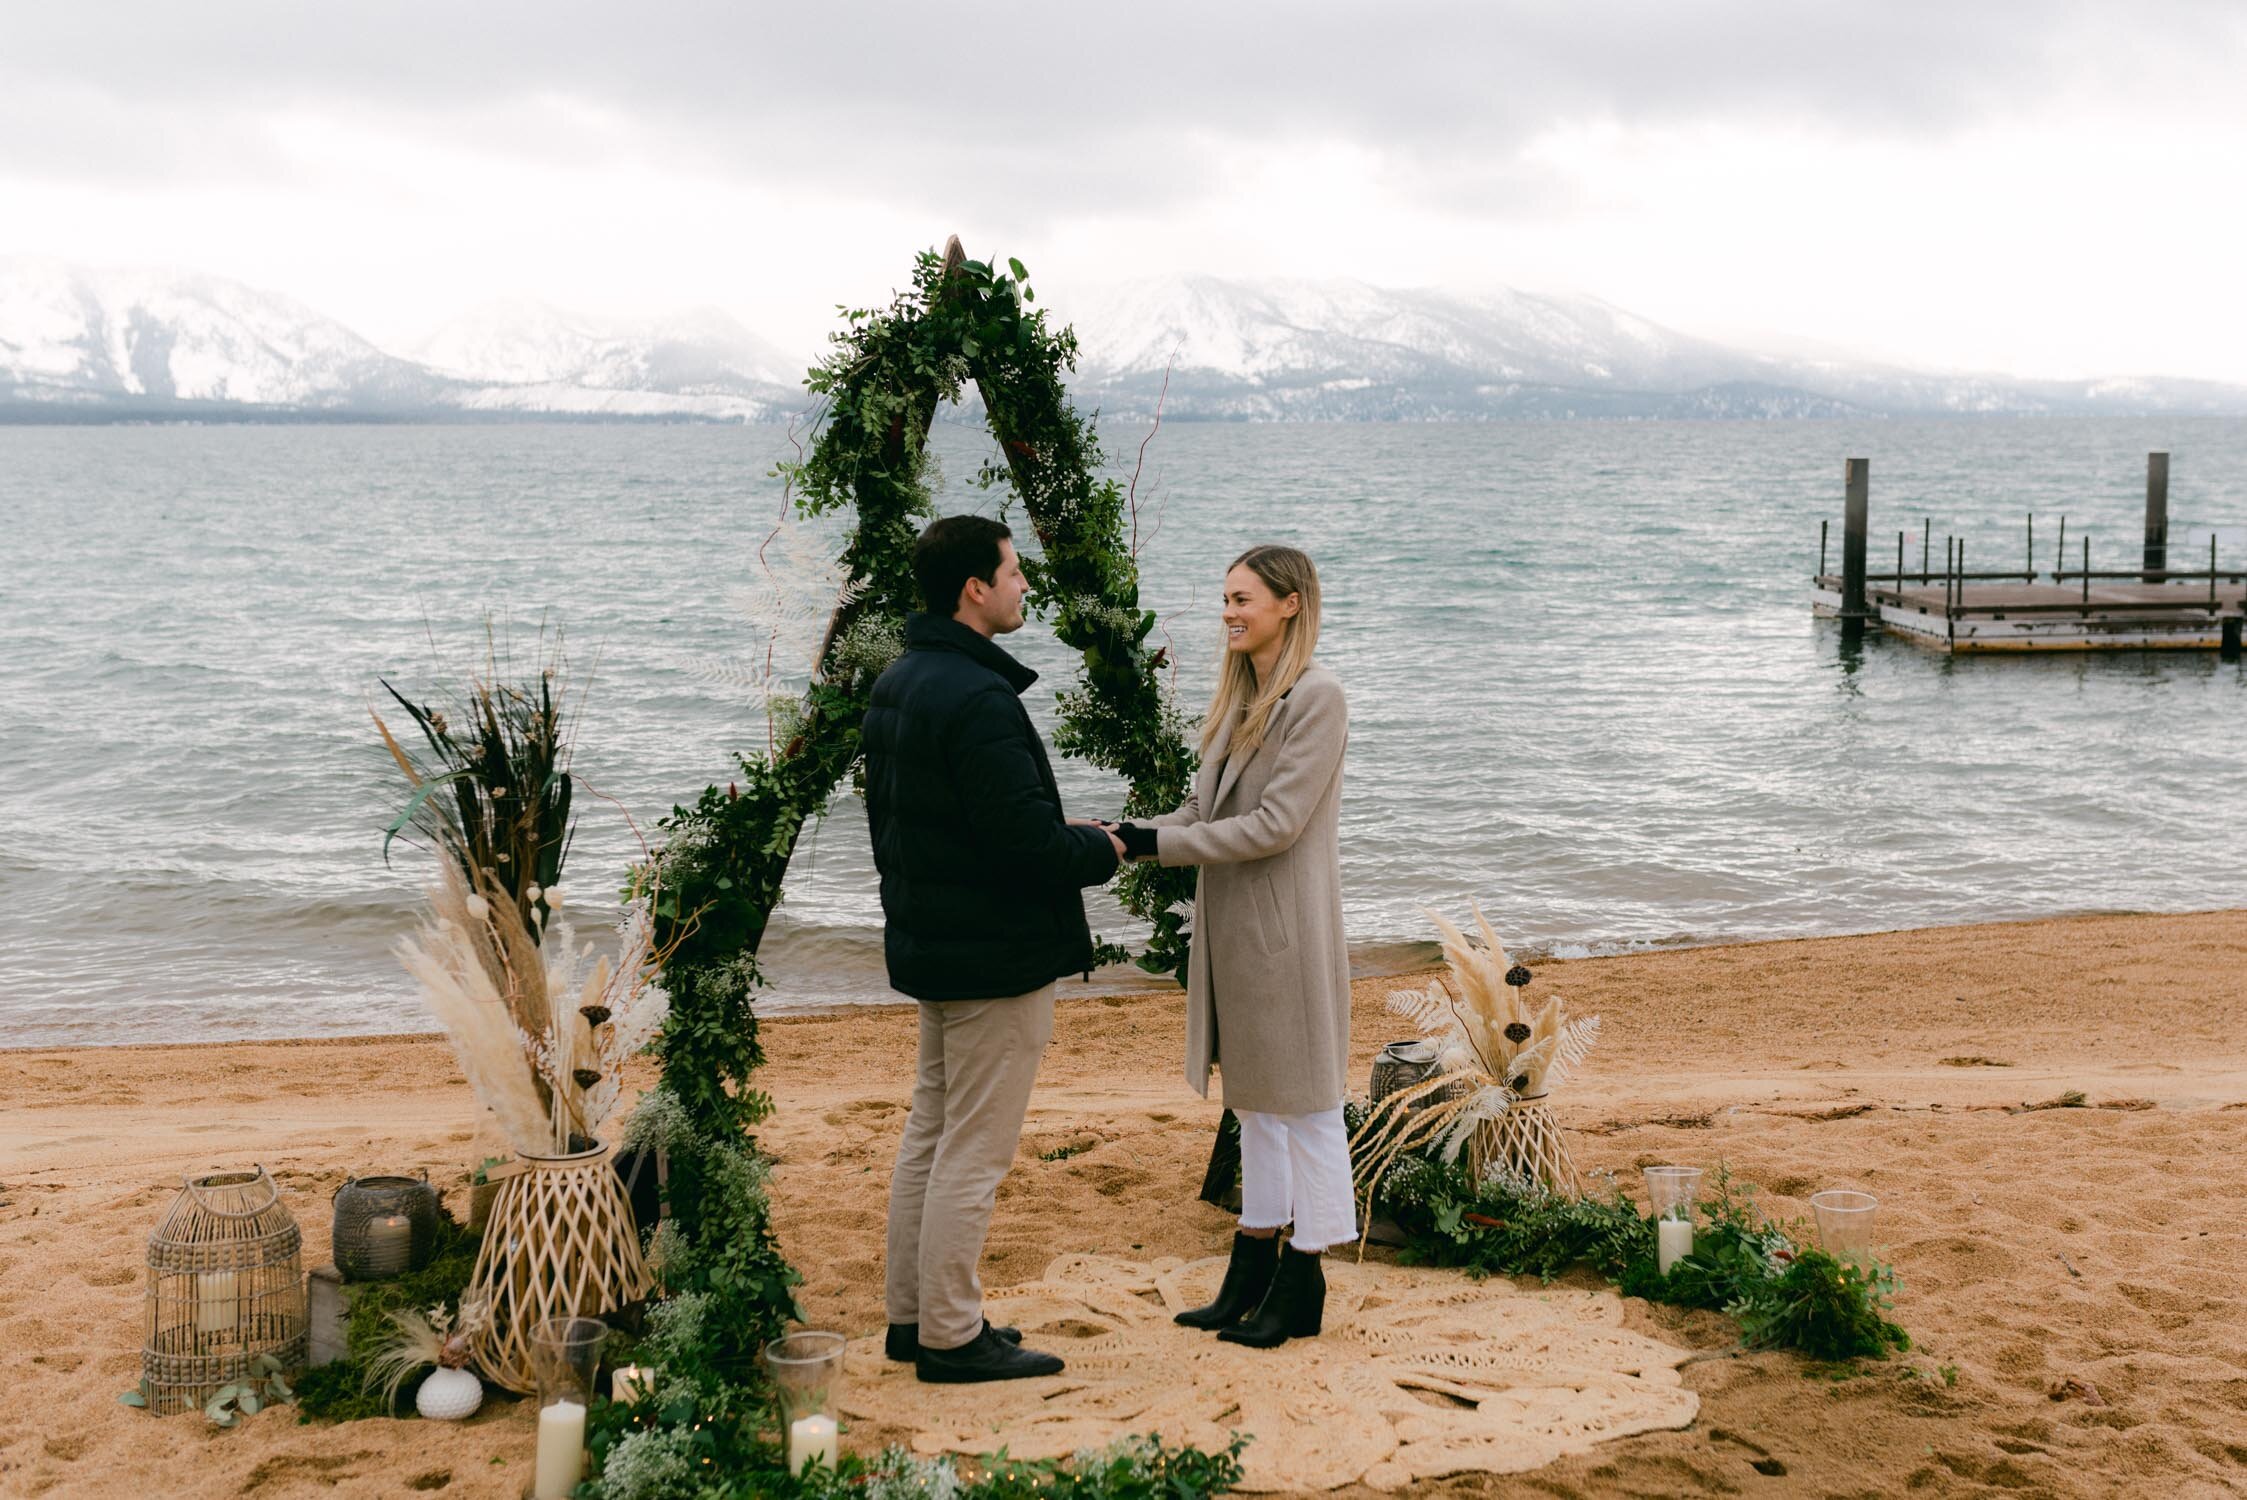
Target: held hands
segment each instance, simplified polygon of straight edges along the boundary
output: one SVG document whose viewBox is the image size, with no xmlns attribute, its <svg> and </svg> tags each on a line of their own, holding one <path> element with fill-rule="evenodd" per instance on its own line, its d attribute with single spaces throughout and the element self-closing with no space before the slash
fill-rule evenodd
<svg viewBox="0 0 2247 1500">
<path fill-rule="evenodd" d="M 1096 820 L 1095 825 L 1108 832 L 1111 838 L 1116 841 L 1120 858 L 1134 862 L 1155 862 L 1158 858 L 1157 830 L 1145 827 L 1128 822 L 1105 822 Z"/>
<path fill-rule="evenodd" d="M 1115 825 L 1100 820 L 1079 818 L 1066 818 L 1066 822 L 1071 825 L 1097 827 L 1106 833 L 1120 863 L 1127 861 L 1128 857 L 1125 844 L 1119 836 Z"/>
</svg>

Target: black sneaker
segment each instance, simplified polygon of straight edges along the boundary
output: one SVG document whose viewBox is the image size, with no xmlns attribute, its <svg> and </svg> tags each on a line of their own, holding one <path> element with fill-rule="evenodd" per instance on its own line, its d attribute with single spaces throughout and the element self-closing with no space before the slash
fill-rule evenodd
<svg viewBox="0 0 2247 1500">
<path fill-rule="evenodd" d="M 910 1363 L 915 1360 L 918 1350 L 918 1323 L 892 1323 L 887 1326 L 885 1342 L 885 1357 L 894 1362 Z M 1009 1344 L 1019 1345 L 1022 1337 L 1018 1328 L 992 1325 L 986 1320 L 984 1327 Z"/>
<path fill-rule="evenodd" d="M 917 1380 L 926 1383 L 960 1384 L 1041 1377 L 1060 1373 L 1065 1367 L 1061 1358 L 1034 1351 L 1004 1341 L 988 1323 L 975 1339 L 955 1350 L 934 1350 L 921 1346 L 915 1360 Z"/>
</svg>

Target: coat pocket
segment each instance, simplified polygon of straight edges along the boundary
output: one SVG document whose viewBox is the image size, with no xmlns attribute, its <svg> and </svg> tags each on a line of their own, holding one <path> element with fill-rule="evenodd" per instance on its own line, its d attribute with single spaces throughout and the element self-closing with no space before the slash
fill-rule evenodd
<svg viewBox="0 0 2247 1500">
<path fill-rule="evenodd" d="M 1260 872 L 1252 880 L 1252 891 L 1261 947 L 1265 953 L 1277 955 L 1291 946 L 1286 910 L 1279 898 L 1272 875 Z"/>
</svg>

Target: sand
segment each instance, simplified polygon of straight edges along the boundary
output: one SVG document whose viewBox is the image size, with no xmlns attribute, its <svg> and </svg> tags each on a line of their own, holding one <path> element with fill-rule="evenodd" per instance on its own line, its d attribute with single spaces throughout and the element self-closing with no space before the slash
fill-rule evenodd
<svg viewBox="0 0 2247 1500">
<path fill-rule="evenodd" d="M 2115 916 L 1665 952 L 1540 966 L 1540 977 L 1607 1020 L 1601 1048 L 1556 1106 L 1581 1164 L 1631 1175 L 1649 1162 L 1728 1163 L 1779 1213 L 1802 1214 L 1817 1187 L 1853 1185 L 1879 1194 L 1913 1355 L 1836 1375 L 1784 1354 L 1730 1355 L 1726 1320 L 1629 1302 L 1628 1325 L 1712 1354 L 1684 1371 L 1703 1408 L 1690 1430 L 1631 1438 L 1518 1478 L 1461 1477 L 1422 1486 L 1426 1494 L 1659 1495 L 2247 1494 L 2247 911 L 2169 917 Z M 463 1426 L 410 1421 L 303 1426 L 284 1408 L 220 1432 L 193 1415 L 158 1420 L 115 1403 L 137 1378 L 144 1239 L 187 1170 L 260 1161 L 274 1171 L 305 1231 L 307 1265 L 325 1258 L 330 1195 L 349 1172 L 427 1170 L 459 1201 L 479 1149 L 472 1102 L 441 1041 L 413 1038 L 0 1053 L 0 1495 L 391 1496 L 407 1491 L 511 1498 L 526 1480 L 533 1435 L 524 1409 L 497 1402 Z M 1034 1277 L 1063 1248 L 1142 1258 L 1216 1254 L 1229 1236 L 1226 1217 L 1193 1199 L 1216 1111 L 1181 1083 L 1182 1009 L 1174 991 L 1065 1003 L 1014 1173 L 1002 1189 L 985 1275 L 994 1284 Z M 882 1205 L 910 1071 L 914 1015 L 903 1006 L 768 1023 L 777 1224 L 813 1322 L 863 1333 L 879 1324 Z M 1358 990 L 1356 1075 L 1400 1028 L 1380 1002 L 1397 980 L 1366 980 Z M 2074 1089 L 2089 1107 L 2018 1111 Z M 855 1448 L 898 1435 L 860 1426 Z"/>
</svg>

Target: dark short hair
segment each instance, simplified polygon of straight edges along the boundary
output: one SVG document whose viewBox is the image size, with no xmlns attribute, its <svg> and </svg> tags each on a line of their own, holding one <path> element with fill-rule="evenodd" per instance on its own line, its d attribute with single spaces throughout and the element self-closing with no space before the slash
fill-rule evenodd
<svg viewBox="0 0 2247 1500">
<path fill-rule="evenodd" d="M 992 584 L 1001 562 L 1000 541 L 1011 538 L 1010 528 L 996 520 L 972 514 L 941 517 L 923 530 L 914 547 L 914 572 L 927 611 L 948 618 L 956 613 L 965 583 L 972 577 Z"/>
</svg>

